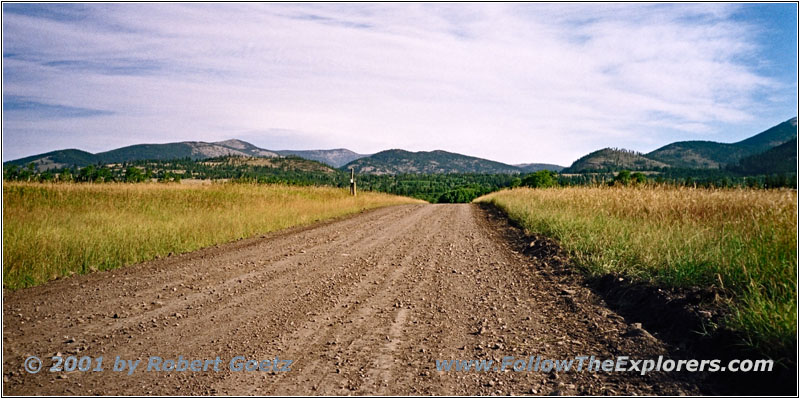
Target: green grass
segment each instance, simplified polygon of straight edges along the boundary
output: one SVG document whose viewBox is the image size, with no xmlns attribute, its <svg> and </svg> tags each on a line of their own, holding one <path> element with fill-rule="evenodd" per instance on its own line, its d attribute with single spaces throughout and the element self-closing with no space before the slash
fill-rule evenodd
<svg viewBox="0 0 800 399">
<path fill-rule="evenodd" d="M 423 201 L 384 194 L 363 192 L 352 198 L 346 189 L 276 185 L 230 184 L 192 185 L 170 184 L 46 184 L 5 182 L 3 186 L 3 282 L 4 288 L 15 289 L 37 285 L 59 277 L 115 268 L 169 254 L 186 252 L 212 245 L 383 206 Z"/>
<path fill-rule="evenodd" d="M 731 311 L 725 322 L 728 327 L 740 332 L 747 344 L 765 353 L 793 358 L 797 328 L 796 306 L 797 254 L 797 195 L 795 190 L 750 190 L 736 189 L 716 190 L 656 187 L 581 187 L 538 190 L 521 188 L 493 193 L 475 200 L 493 204 L 529 231 L 556 238 L 569 253 L 577 267 L 590 276 L 618 273 L 666 287 L 718 287 L 726 293 Z"/>
</svg>

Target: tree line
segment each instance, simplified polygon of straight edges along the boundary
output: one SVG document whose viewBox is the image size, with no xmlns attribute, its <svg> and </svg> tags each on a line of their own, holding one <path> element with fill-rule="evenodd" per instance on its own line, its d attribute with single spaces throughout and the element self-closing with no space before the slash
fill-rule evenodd
<svg viewBox="0 0 800 399">
<path fill-rule="evenodd" d="M 784 187 L 797 188 L 795 174 L 769 174 L 745 176 L 728 169 L 690 169 L 670 168 L 652 172 L 630 171 L 560 174 L 546 169 L 525 175 L 468 173 L 432 174 L 357 175 L 358 190 L 375 191 L 418 198 L 433 203 L 464 203 L 494 191 L 522 186 L 537 188 L 597 185 L 640 185 L 649 184 L 714 188 L 726 187 L 773 188 Z M 3 176 L 5 181 L 70 182 L 92 182 L 96 183 L 115 182 L 137 183 L 150 181 L 179 182 L 183 179 L 226 180 L 245 183 L 329 186 L 344 188 L 349 186 L 349 173 L 314 162 L 292 157 L 270 159 L 269 165 L 243 162 L 235 157 L 222 157 L 203 160 L 194 160 L 187 158 L 165 161 L 135 161 L 112 164 L 65 167 L 41 171 L 32 163 L 22 167 L 10 164 L 4 165 Z"/>
<path fill-rule="evenodd" d="M 616 172 L 569 174 L 559 174 L 549 171 L 540 171 L 529 175 L 523 178 L 521 185 L 535 188 L 579 186 L 617 185 L 625 186 L 634 185 L 661 185 L 708 188 L 797 188 L 797 181 L 796 174 L 787 173 L 752 175 L 741 175 L 728 170 L 708 169 L 689 169 L 669 168 L 657 173 L 646 173 L 639 171 L 631 171 L 626 169 Z"/>
</svg>

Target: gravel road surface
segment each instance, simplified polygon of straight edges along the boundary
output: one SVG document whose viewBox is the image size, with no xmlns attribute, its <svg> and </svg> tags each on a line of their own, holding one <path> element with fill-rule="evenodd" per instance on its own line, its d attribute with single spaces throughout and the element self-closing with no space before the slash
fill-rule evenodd
<svg viewBox="0 0 800 399">
<path fill-rule="evenodd" d="M 500 223 L 474 204 L 396 206 L 363 213 L 350 218 L 298 228 L 109 271 L 55 281 L 42 286 L 4 293 L 3 320 L 3 394 L 18 395 L 399 395 L 698 394 L 701 390 L 684 374 L 670 373 L 533 372 L 437 372 L 436 359 L 493 359 L 498 365 L 504 357 L 562 359 L 578 356 L 650 358 L 669 355 L 665 344 L 613 312 L 589 289 L 562 277 L 543 259 L 534 259 L 518 252 L 502 237 Z M 149 358 L 201 360 L 220 358 L 219 371 L 145 371 Z M 102 371 L 50 372 L 51 356 L 103 357 Z M 258 360 L 291 359 L 291 371 L 230 371 L 228 362 L 237 356 Z M 133 373 L 113 371 L 116 358 L 142 361 Z M 22 365 L 29 356 L 41 357 L 45 367 L 36 374 L 27 373 Z"/>
</svg>

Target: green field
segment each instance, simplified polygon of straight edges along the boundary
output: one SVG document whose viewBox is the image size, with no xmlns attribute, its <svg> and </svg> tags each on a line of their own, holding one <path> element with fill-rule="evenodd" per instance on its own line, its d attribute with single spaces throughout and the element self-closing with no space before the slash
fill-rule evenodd
<svg viewBox="0 0 800 399">
<path fill-rule="evenodd" d="M 579 187 L 573 188 L 531 189 L 523 188 L 502 191 L 483 196 L 475 201 L 493 204 L 530 232 L 555 238 L 570 254 L 576 266 L 590 276 L 618 273 L 666 287 L 716 286 L 725 292 L 731 311 L 725 323 L 731 328 L 741 333 L 749 345 L 767 353 L 785 354 L 796 348 L 797 212 L 797 194 L 795 190 L 703 189 L 656 187 Z"/>
<path fill-rule="evenodd" d="M 384 194 L 364 192 L 352 198 L 346 189 L 279 185 L 223 184 L 196 185 L 143 183 L 80 184 L 16 183 L 4 182 L 3 187 L 3 287 L 11 289 L 34 286 L 59 277 L 115 268 L 169 254 L 187 252 L 207 246 L 345 215 L 377 207 L 422 201 Z"/>
</svg>

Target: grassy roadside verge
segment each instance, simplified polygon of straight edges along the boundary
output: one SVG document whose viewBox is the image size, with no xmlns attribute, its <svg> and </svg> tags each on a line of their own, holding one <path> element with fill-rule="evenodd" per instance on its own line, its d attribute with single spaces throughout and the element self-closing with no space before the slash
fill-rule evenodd
<svg viewBox="0 0 800 399">
<path fill-rule="evenodd" d="M 157 256 L 190 251 L 211 245 L 354 213 L 367 209 L 422 201 L 379 193 L 363 192 L 356 197 L 350 197 L 347 190 L 324 187 L 303 187 L 280 185 L 229 184 L 195 185 L 164 184 L 51 184 L 3 182 L 3 287 L 15 289 L 41 284 L 55 278 L 113 268 L 152 259 Z"/>
<path fill-rule="evenodd" d="M 730 316 L 724 321 L 728 327 L 740 333 L 750 346 L 764 353 L 787 354 L 796 348 L 797 212 L 797 193 L 792 190 L 716 190 L 650 187 L 578 187 L 570 188 L 504 190 L 481 197 L 475 201 L 494 205 L 530 232 L 555 238 L 570 254 L 577 267 L 590 276 L 618 273 L 666 287 L 719 287 L 729 294 Z"/>
</svg>

